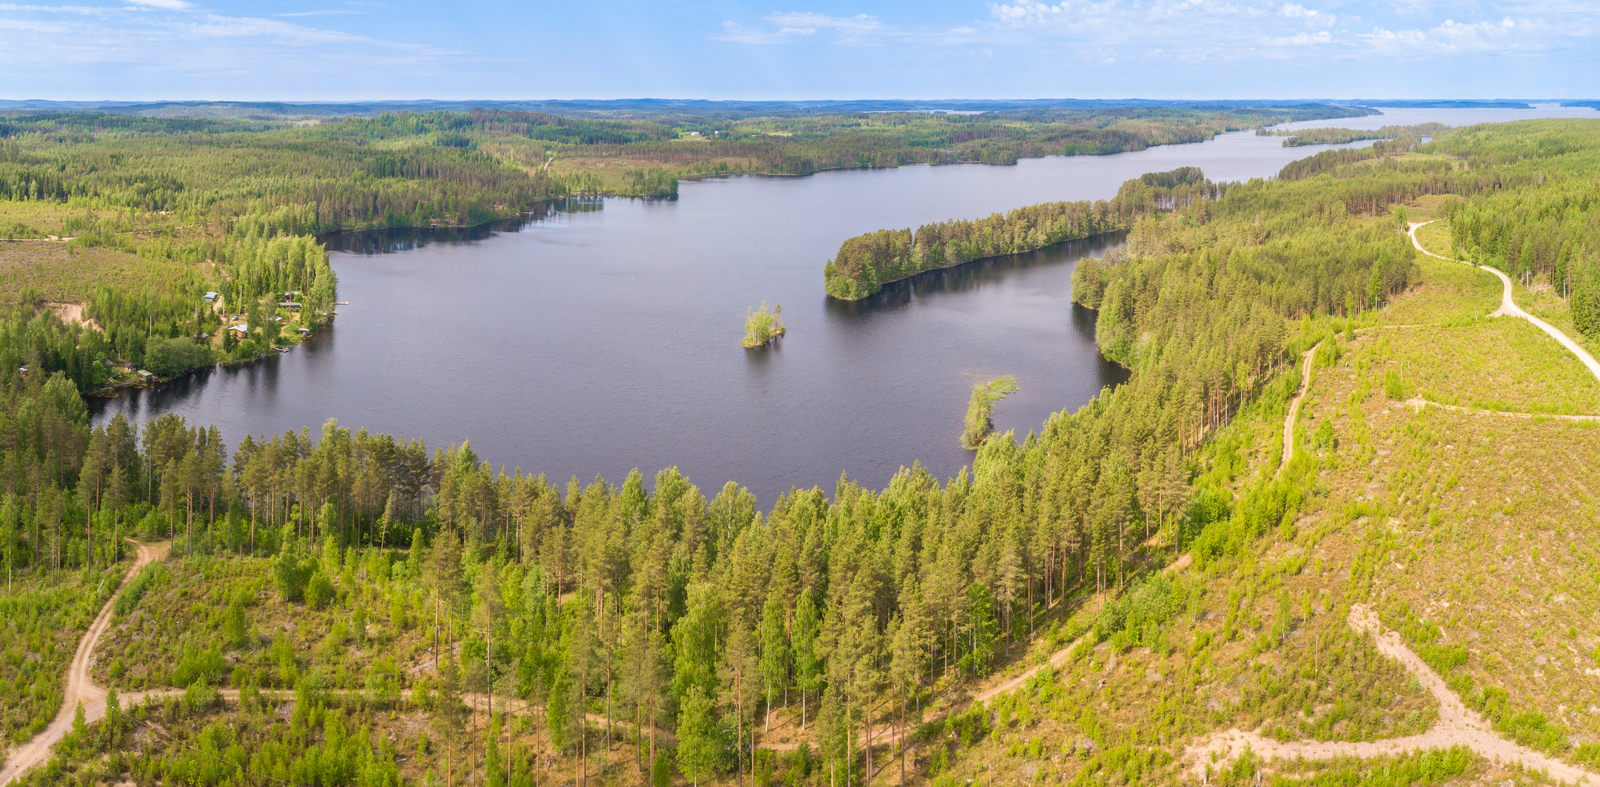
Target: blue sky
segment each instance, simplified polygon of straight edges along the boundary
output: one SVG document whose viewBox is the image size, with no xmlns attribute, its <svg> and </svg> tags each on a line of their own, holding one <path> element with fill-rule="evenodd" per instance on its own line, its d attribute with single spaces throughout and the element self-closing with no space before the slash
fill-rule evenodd
<svg viewBox="0 0 1600 787">
<path fill-rule="evenodd" d="M 661 97 L 726 99 L 1138 97 L 1147 98 L 1600 98 L 1600 1 L 1536 0 L 1517 2 L 1186 0 L 859 2 L 781 0 L 422 3 L 370 0 L 279 2 L 181 0 L 79 1 L 68 4 L 0 4 L 0 99 L 220 99 L 231 100 L 500 99 Z"/>
</svg>

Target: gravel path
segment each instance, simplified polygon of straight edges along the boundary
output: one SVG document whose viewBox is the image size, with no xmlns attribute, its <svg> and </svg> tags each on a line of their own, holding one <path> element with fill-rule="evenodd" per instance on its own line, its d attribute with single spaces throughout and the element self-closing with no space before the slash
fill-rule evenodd
<svg viewBox="0 0 1600 787">
<path fill-rule="evenodd" d="M 1303 354 L 1302 382 L 1298 393 L 1292 401 L 1284 426 L 1283 439 L 1283 449 L 1280 469 L 1288 466 L 1293 456 L 1294 441 L 1293 436 L 1294 425 L 1302 402 L 1309 390 L 1313 357 L 1315 351 L 1319 345 L 1315 345 Z"/>
<path fill-rule="evenodd" d="M 1489 316 L 1508 316 L 1521 318 L 1527 320 L 1545 332 L 1578 358 L 1599 381 L 1600 379 L 1600 363 L 1586 350 L 1563 332 L 1543 320 L 1528 313 L 1514 303 L 1512 282 L 1506 274 L 1492 267 L 1477 265 L 1480 269 L 1490 272 L 1502 281 L 1503 289 L 1501 306 Z M 1415 248 L 1425 255 L 1439 259 L 1454 262 L 1448 258 L 1430 252 L 1421 245 L 1416 235 L 1417 229 L 1431 222 L 1410 223 L 1408 233 Z"/>
<path fill-rule="evenodd" d="M 48 760 L 51 748 L 69 731 L 77 706 L 83 704 L 87 721 L 94 721 L 104 716 L 106 691 L 92 682 L 90 674 L 91 657 L 97 641 L 109 626 L 112 616 L 112 606 L 116 596 L 115 591 L 99 613 L 81 641 L 65 676 L 66 688 L 61 707 L 55 719 L 44 731 L 13 751 L 0 770 L 0 785 L 9 784 L 30 769 Z M 123 577 L 124 582 L 148 564 L 165 557 L 170 544 L 143 544 L 135 542 L 137 559 Z"/>
<path fill-rule="evenodd" d="M 1205 782 L 1210 764 L 1225 766 L 1247 750 L 1267 760 L 1325 760 L 1350 757 L 1365 758 L 1390 757 L 1416 751 L 1439 750 L 1462 746 L 1492 761 L 1536 771 L 1563 783 L 1600 785 L 1600 776 L 1501 737 L 1480 714 L 1466 707 L 1457 694 L 1451 691 L 1439 675 L 1404 644 L 1397 632 L 1383 629 L 1376 614 L 1363 603 L 1351 607 L 1348 622 L 1355 631 L 1372 634 L 1379 652 L 1400 662 L 1439 703 L 1439 718 L 1432 728 L 1420 735 L 1365 742 L 1300 741 L 1284 742 L 1268 739 L 1254 732 L 1231 730 L 1212 734 L 1187 748 L 1184 759 L 1191 764 L 1193 778 Z"/>
<path fill-rule="evenodd" d="M 1417 397 L 1413 397 L 1405 402 L 1408 406 L 1420 411 L 1425 408 L 1429 407 L 1465 413 L 1497 416 L 1518 419 L 1550 419 L 1576 421 L 1600 421 L 1600 415 L 1533 413 L 1505 411 L 1471 408 L 1434 402 Z"/>
</svg>

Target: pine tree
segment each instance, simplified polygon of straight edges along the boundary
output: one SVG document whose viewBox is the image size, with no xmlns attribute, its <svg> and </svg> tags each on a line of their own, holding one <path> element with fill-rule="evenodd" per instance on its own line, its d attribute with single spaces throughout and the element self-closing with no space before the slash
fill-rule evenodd
<svg viewBox="0 0 1600 787">
<path fill-rule="evenodd" d="M 796 612 L 792 638 L 796 675 L 796 682 L 802 693 L 802 731 L 806 729 L 808 697 L 816 693 L 824 666 L 817 654 L 816 644 L 819 628 L 818 611 L 809 590 L 802 590 Z"/>
<path fill-rule="evenodd" d="M 693 686 L 683 700 L 678 718 L 677 735 L 679 742 L 677 753 L 678 769 L 697 786 L 703 780 L 710 780 L 717 774 L 721 760 L 721 743 L 716 724 L 714 703 L 699 686 Z"/>
<path fill-rule="evenodd" d="M 760 631 L 761 647 L 761 659 L 760 666 L 765 692 L 766 718 L 763 732 L 770 729 L 770 717 L 775 693 L 783 691 L 787 685 L 789 669 L 790 651 L 785 622 L 786 611 L 779 589 L 775 587 L 769 594 L 763 609 Z"/>
</svg>

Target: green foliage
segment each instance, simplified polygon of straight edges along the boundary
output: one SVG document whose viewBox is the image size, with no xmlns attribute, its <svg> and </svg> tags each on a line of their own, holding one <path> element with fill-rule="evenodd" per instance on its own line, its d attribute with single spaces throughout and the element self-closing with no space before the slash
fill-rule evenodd
<svg viewBox="0 0 1600 787">
<path fill-rule="evenodd" d="M 1351 338 L 1360 315 L 1409 286 L 1413 271 L 1405 240 L 1385 212 L 1389 200 L 1441 185 L 1472 186 L 1465 176 L 1380 153 L 1350 166 L 1335 162 L 1315 175 L 1200 192 L 1202 181 L 1183 173 L 1138 180 L 1127 253 L 1080 265 L 1075 292 L 1098 309 L 1101 346 L 1134 374 L 1075 413 L 1057 413 L 1026 439 L 985 441 L 969 471 L 943 482 L 915 465 L 874 490 L 843 479 L 832 491 L 792 489 L 765 512 L 736 484 L 708 496 L 677 472 L 557 487 L 541 476 L 495 470 L 465 445 L 435 448 L 337 426 L 241 441 L 230 458 L 217 435 L 173 417 L 90 429 L 71 372 L 22 377 L 0 367 L 0 410 L 9 440 L 0 480 L 23 492 L 0 503 L 8 560 L 40 579 L 104 560 L 116 532 L 180 533 L 182 585 L 152 581 L 104 646 L 107 662 L 134 669 L 124 680 L 196 687 L 185 704 L 198 714 L 215 713 L 213 683 L 303 685 L 287 724 L 202 744 L 203 723 L 168 725 L 197 747 L 240 748 L 273 778 L 329 783 L 395 776 L 366 724 L 372 710 L 403 713 L 402 685 L 431 713 L 441 740 L 464 723 L 463 695 L 493 678 L 495 690 L 544 709 L 541 729 L 560 752 L 584 751 L 586 713 L 648 719 L 679 738 L 678 768 L 707 780 L 734 766 L 733 738 L 796 688 L 823 759 L 800 779 L 854 769 L 862 714 L 964 684 L 1027 649 L 1018 639 L 1095 589 L 1127 588 L 1059 632 L 1092 623 L 1114 647 L 1149 646 L 1151 659 L 1174 658 L 1165 633 L 1195 596 L 1192 586 L 1153 571 L 1173 547 L 1189 550 L 1200 570 L 1251 577 L 1230 590 L 1224 624 L 1187 644 L 1198 676 L 1236 656 L 1303 647 L 1313 617 L 1274 582 L 1301 570 L 1308 550 L 1266 568 L 1253 562 L 1258 540 L 1290 529 L 1318 488 L 1315 455 L 1273 474 L 1249 430 L 1271 422 L 1274 441 L 1301 351 L 1335 328 Z M 1392 724 L 1375 707 L 1381 681 L 1360 682 L 1353 673 L 1387 674 L 1353 644 L 1324 661 L 1263 660 L 1238 682 L 1238 703 L 1216 713 L 1253 715 L 1288 733 L 1361 737 Z M 1088 772 L 1133 779 L 1164 773 L 1167 742 L 1120 740 L 1086 712 L 1074 721 L 1096 746 L 1079 754 Z M 932 723 L 950 725 L 928 767 L 950 777 L 968 750 L 1000 739 L 1025 709 L 999 703 Z M 46 354 L 68 366 L 91 339 L 32 308 L 7 324 L 11 353 L 38 339 L 62 343 Z M 320 213 L 267 205 L 231 231 L 268 246 L 322 221 Z M 1506 730 L 1544 747 L 1556 725 L 1508 706 L 1503 689 L 1463 692 Z M 193 783 L 191 751 L 156 743 L 137 758 L 135 782 Z M 38 648 L 0 663 L 28 673 L 1 708 L 46 677 L 58 684 L 62 647 L 25 667 Z M 428 148 L 464 155 L 486 130 L 430 126 Z M 304 242 L 273 275 L 316 275 L 319 251 Z M 1465 679 L 1454 645 L 1420 643 L 1426 658 Z M 1327 709 L 1291 725 L 1277 698 L 1295 696 Z M 1380 557 L 1363 553 L 1350 572 L 1352 587 L 1369 581 Z M 1342 524 L 1382 510 L 1363 500 L 1334 513 Z M 410 555 L 387 553 L 393 530 L 412 532 Z M 359 714 L 333 712 L 334 689 L 350 690 Z M 1320 415 L 1312 439 L 1331 448 L 1333 420 Z M 1315 363 L 1336 364 L 1341 346 L 1325 337 Z M 159 302 L 129 303 L 125 314 L 166 315 Z M 249 641 L 250 620 L 272 639 L 270 647 Z M 921 660 L 910 670 L 900 652 L 918 645 Z M 1049 753 L 1017 738 L 1017 756 Z M 1192 186 L 1186 205 L 1160 202 Z M 270 703 L 270 695 L 241 693 L 241 702 Z M 14 638 L 47 638 L 35 624 Z"/>
<path fill-rule="evenodd" d="M 170 574 L 162 563 L 152 563 L 147 565 L 125 583 L 121 591 L 116 598 L 112 609 L 117 616 L 124 616 L 130 613 L 150 587 L 161 584 L 170 580 Z"/>
<path fill-rule="evenodd" d="M 224 632 L 227 644 L 237 648 L 246 645 L 248 634 L 248 626 L 244 607 L 240 599 L 235 597 L 230 603 L 225 614 Z"/>
<path fill-rule="evenodd" d="M 1407 388 L 1397 370 L 1391 369 L 1385 372 L 1384 381 L 1384 391 L 1387 398 L 1392 401 L 1403 401 L 1407 399 Z"/>
<path fill-rule="evenodd" d="M 650 769 L 650 781 L 651 787 L 670 787 L 672 783 L 672 760 L 666 751 L 662 750 L 657 752 Z"/>
<path fill-rule="evenodd" d="M 179 687 L 190 687 L 196 684 L 211 686 L 220 683 L 228 666 L 219 650 L 214 647 L 202 649 L 196 646 L 180 646 L 178 659 L 172 670 L 170 684 Z"/>
<path fill-rule="evenodd" d="M 1160 626 L 1172 615 L 1187 605 L 1188 590 L 1175 583 L 1164 574 L 1155 574 L 1132 585 L 1121 594 L 1104 605 L 1094 623 L 1095 638 L 1102 641 L 1110 640 L 1115 648 L 1120 651 L 1136 645 L 1157 648 Z"/>
<path fill-rule="evenodd" d="M 781 304 L 775 305 L 770 312 L 764 300 L 758 308 L 748 309 L 742 346 L 747 349 L 761 347 L 786 334 L 786 329 L 781 318 Z"/>
<path fill-rule="evenodd" d="M 331 579 L 323 571 L 315 571 L 311 576 L 304 589 L 304 598 L 308 607 L 314 610 L 324 609 L 334 597 L 335 590 Z"/>
<path fill-rule="evenodd" d="M 697 686 L 693 686 L 684 699 L 677 726 L 679 741 L 676 758 L 679 770 L 692 782 L 709 781 L 719 773 L 727 770 L 730 749 L 725 730 L 717 721 L 712 700 Z"/>
<path fill-rule="evenodd" d="M 1388 125 L 1372 130 L 1357 130 L 1341 128 L 1281 129 L 1257 129 L 1257 135 L 1287 137 L 1283 143 L 1285 147 L 1310 145 L 1339 144 L 1365 140 L 1401 140 L 1412 145 L 1418 144 L 1422 136 L 1432 136 L 1450 128 L 1440 123 L 1425 123 L 1412 125 Z"/>
<path fill-rule="evenodd" d="M 281 598 L 287 602 L 295 603 L 304 600 L 308 584 L 316 570 L 315 561 L 304 558 L 301 554 L 298 539 L 286 529 L 283 540 L 283 547 L 272 566 L 273 576 Z"/>
<path fill-rule="evenodd" d="M 114 585 L 121 573 L 121 566 L 104 571 L 69 572 L 52 579 L 48 572 L 0 580 L 0 640 L 0 747 L 24 742 L 45 728 L 62 705 L 63 684 L 62 676 L 75 652 L 78 641 L 106 599 L 95 591 L 103 583 Z"/>
<path fill-rule="evenodd" d="M 144 348 L 144 367 L 156 375 L 163 378 L 174 378 L 192 369 L 210 363 L 210 352 L 206 347 L 196 344 L 192 338 L 186 336 L 170 339 L 158 338 L 150 341 Z"/>
<path fill-rule="evenodd" d="M 1127 228 L 1136 216 L 1216 197 L 1220 189 L 1204 179 L 1197 168 L 1184 168 L 1167 173 L 1155 173 L 1125 183 L 1112 201 L 1047 203 L 1018 209 L 981 220 L 957 220 L 922 226 L 914 234 L 909 230 L 883 230 L 847 239 L 824 269 L 825 287 L 830 296 L 845 300 L 859 300 L 880 291 L 884 284 L 929 270 L 950 267 L 978 259 L 1031 251 L 1065 241 Z"/>
<path fill-rule="evenodd" d="M 1354 787 L 1358 785 L 1377 787 L 1422 787 L 1450 783 L 1464 775 L 1477 758 L 1470 750 L 1460 745 L 1444 751 L 1427 751 L 1410 754 L 1382 762 L 1358 761 L 1341 763 L 1320 769 L 1309 775 L 1274 773 L 1268 783 L 1274 787 Z M 1254 768 L 1245 772 L 1235 771 L 1223 774 L 1215 783 L 1223 786 L 1254 784 Z"/>
<path fill-rule="evenodd" d="M 1467 648 L 1460 643 L 1446 644 L 1442 642 L 1442 631 L 1437 623 L 1415 616 L 1407 605 L 1397 600 L 1380 607 L 1380 617 L 1385 626 L 1399 632 L 1421 659 L 1441 675 L 1448 679 L 1456 668 L 1467 665 L 1469 654 Z"/>
<path fill-rule="evenodd" d="M 993 431 L 992 413 L 997 402 L 1017 390 L 1015 378 L 1010 375 L 975 384 L 973 389 L 965 419 L 961 441 L 962 447 L 968 450 L 976 450 L 981 447 Z"/>
</svg>

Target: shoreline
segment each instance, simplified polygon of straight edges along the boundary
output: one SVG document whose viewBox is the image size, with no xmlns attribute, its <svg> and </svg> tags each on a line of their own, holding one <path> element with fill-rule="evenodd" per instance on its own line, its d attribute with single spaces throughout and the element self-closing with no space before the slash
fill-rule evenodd
<svg viewBox="0 0 1600 787">
<path fill-rule="evenodd" d="M 123 391 L 153 389 L 174 383 L 187 377 L 193 376 L 203 370 L 241 367 L 284 355 L 304 344 L 305 340 L 317 335 L 319 331 L 303 338 L 301 342 L 279 349 L 272 350 L 250 358 L 214 362 L 210 364 L 192 368 L 173 378 L 145 380 L 128 380 L 91 391 L 81 393 L 80 398 L 114 399 L 120 397 Z"/>
<path fill-rule="evenodd" d="M 947 265 L 917 271 L 908 275 L 881 282 L 878 289 L 859 298 L 847 298 L 838 296 L 824 288 L 825 298 L 845 304 L 858 304 L 883 293 L 889 285 L 913 281 L 922 276 L 961 269 L 966 266 L 984 263 L 1025 254 L 1030 254 L 1053 248 L 1064 244 L 1087 241 L 1119 233 L 1127 233 L 1129 228 L 1117 228 L 1065 239 L 1032 249 L 976 258 Z"/>
</svg>

